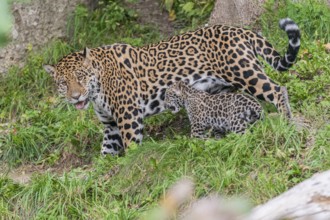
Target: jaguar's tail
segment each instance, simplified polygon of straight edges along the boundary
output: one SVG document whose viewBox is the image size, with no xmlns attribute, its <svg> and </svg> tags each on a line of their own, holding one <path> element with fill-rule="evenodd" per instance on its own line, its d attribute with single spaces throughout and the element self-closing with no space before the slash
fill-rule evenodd
<svg viewBox="0 0 330 220">
<path fill-rule="evenodd" d="M 300 37 L 301 39 L 300 31 L 296 23 L 289 18 L 279 20 L 279 24 L 280 28 L 286 32 L 289 39 L 289 43 L 288 48 L 284 56 L 280 56 L 280 54 L 273 48 L 271 44 L 262 37 L 258 35 L 256 40 L 253 41 L 254 46 L 257 54 L 263 57 L 269 64 L 273 66 L 273 68 L 279 71 L 284 71 L 288 69 L 292 66 L 296 59 L 300 46 Z"/>
</svg>

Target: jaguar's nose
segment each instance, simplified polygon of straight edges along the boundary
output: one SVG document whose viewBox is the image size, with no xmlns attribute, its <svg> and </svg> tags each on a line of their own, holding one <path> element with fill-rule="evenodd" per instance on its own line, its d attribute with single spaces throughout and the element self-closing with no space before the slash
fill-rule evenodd
<svg viewBox="0 0 330 220">
<path fill-rule="evenodd" d="M 77 99 L 77 101 L 80 97 L 80 93 L 78 92 L 73 92 L 71 95 L 71 96 L 73 99 Z"/>
</svg>

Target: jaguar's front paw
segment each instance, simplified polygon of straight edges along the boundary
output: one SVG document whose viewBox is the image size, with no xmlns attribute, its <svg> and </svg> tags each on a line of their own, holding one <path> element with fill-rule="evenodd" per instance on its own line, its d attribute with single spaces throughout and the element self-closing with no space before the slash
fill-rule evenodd
<svg viewBox="0 0 330 220">
<path fill-rule="evenodd" d="M 101 148 L 101 155 L 103 156 L 110 155 L 114 156 L 118 155 L 122 155 L 124 151 L 123 147 L 119 145 L 116 143 L 112 143 L 104 142 Z"/>
</svg>

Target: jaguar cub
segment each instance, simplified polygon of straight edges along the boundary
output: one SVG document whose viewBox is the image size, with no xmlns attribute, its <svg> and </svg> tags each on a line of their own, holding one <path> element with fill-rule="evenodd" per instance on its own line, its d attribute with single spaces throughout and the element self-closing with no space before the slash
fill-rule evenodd
<svg viewBox="0 0 330 220">
<path fill-rule="evenodd" d="M 165 93 L 165 108 L 169 109 L 174 113 L 179 111 L 181 107 L 185 107 L 187 111 L 191 125 L 191 137 L 205 138 L 207 137 L 206 130 L 211 129 L 218 136 L 229 132 L 244 133 L 249 124 L 253 123 L 261 117 L 262 111 L 262 107 L 256 100 L 249 96 L 238 93 L 221 93 L 213 95 L 203 91 L 200 91 L 188 85 L 184 82 L 180 81 L 169 87 Z"/>
</svg>

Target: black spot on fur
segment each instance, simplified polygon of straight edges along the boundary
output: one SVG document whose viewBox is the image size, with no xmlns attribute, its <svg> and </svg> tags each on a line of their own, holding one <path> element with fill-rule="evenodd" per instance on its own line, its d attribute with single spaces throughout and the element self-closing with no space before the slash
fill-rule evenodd
<svg viewBox="0 0 330 220">
<path fill-rule="evenodd" d="M 124 62 L 127 67 L 131 68 L 131 64 L 129 60 L 130 59 L 125 59 Z"/>
<path fill-rule="evenodd" d="M 246 79 L 252 76 L 253 75 L 253 71 L 251 70 L 246 70 L 248 71 L 243 71 L 243 77 Z"/>
<path fill-rule="evenodd" d="M 134 116 L 137 116 L 139 112 L 138 109 L 134 109 L 132 113 Z"/>
<path fill-rule="evenodd" d="M 264 83 L 262 87 L 264 93 L 265 92 L 272 90 L 271 89 L 271 88 L 269 83 Z"/>
<path fill-rule="evenodd" d="M 129 140 L 131 140 L 132 136 L 130 133 L 126 133 L 126 138 Z"/>
<path fill-rule="evenodd" d="M 264 96 L 262 95 L 264 94 L 260 94 L 255 97 L 261 100 L 265 100 Z"/>
<path fill-rule="evenodd" d="M 239 63 L 239 65 L 243 68 L 248 66 L 249 65 L 249 61 L 247 59 L 243 58 L 241 59 L 240 59 L 238 63 Z"/>
<path fill-rule="evenodd" d="M 139 126 L 138 123 L 134 122 L 132 122 L 132 129 L 135 129 Z"/>
<path fill-rule="evenodd" d="M 246 84 L 245 80 L 244 80 L 240 78 L 235 77 L 234 80 L 234 81 L 238 82 L 242 85 L 245 86 Z"/>
<path fill-rule="evenodd" d="M 125 112 L 124 117 L 124 119 L 132 119 L 131 113 L 130 115 L 128 112 Z"/>
<path fill-rule="evenodd" d="M 150 105 L 151 110 L 153 110 L 157 107 L 158 107 L 160 103 L 159 102 L 158 100 L 154 100 Z"/>
<path fill-rule="evenodd" d="M 193 80 L 196 81 L 200 79 L 202 77 L 198 74 L 194 74 L 193 76 Z"/>
<path fill-rule="evenodd" d="M 275 100 L 274 99 L 274 95 L 272 94 L 270 94 L 266 97 L 271 101 Z"/>
<path fill-rule="evenodd" d="M 256 92 L 256 91 L 255 87 L 249 86 L 248 89 L 251 94 L 255 94 Z"/>
<path fill-rule="evenodd" d="M 269 48 L 265 48 L 263 51 L 264 54 L 267 55 L 271 53 L 272 52 Z"/>
<path fill-rule="evenodd" d="M 256 85 L 258 82 L 258 78 L 254 78 L 250 80 L 249 83 L 251 85 Z"/>
<path fill-rule="evenodd" d="M 256 75 L 259 77 L 257 78 L 265 80 L 268 78 L 264 75 L 266 74 L 262 74 L 260 73 Z"/>
<path fill-rule="evenodd" d="M 142 133 L 142 130 L 140 129 L 138 129 L 133 132 L 135 133 L 133 134 L 138 135 Z"/>
<path fill-rule="evenodd" d="M 131 125 L 127 123 L 125 124 L 124 125 L 124 129 L 128 130 L 129 129 L 131 128 Z"/>
</svg>

